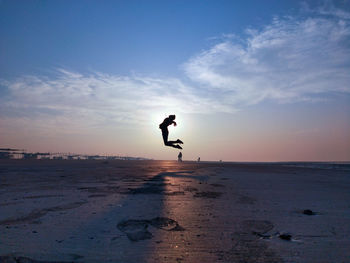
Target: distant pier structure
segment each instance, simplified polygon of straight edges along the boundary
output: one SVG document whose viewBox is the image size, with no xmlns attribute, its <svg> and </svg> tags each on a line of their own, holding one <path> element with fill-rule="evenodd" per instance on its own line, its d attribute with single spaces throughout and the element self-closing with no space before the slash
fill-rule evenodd
<svg viewBox="0 0 350 263">
<path fill-rule="evenodd" d="M 24 150 L 8 148 L 0 148 L 0 159 L 14 159 L 23 158 L 23 154 L 22 153 Z"/>
<path fill-rule="evenodd" d="M 0 159 L 10 159 L 10 157 L 11 157 L 9 152 L 5 152 L 1 151 L 0 154 Z"/>
<path fill-rule="evenodd" d="M 147 160 L 147 158 L 139 157 L 120 156 L 106 155 L 90 155 L 84 154 L 62 153 L 52 153 L 48 152 L 44 153 L 38 152 L 32 153 L 22 149 L 0 148 L 0 159 L 38 159 L 69 160 Z"/>
</svg>

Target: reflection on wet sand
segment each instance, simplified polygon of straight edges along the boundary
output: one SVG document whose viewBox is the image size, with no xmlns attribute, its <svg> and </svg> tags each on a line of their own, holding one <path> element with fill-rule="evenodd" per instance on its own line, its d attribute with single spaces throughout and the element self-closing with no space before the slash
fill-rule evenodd
<svg viewBox="0 0 350 263">
<path fill-rule="evenodd" d="M 237 164 L 161 161 L 114 161 L 24 160 L 5 160 L 0 162 L 0 234 L 0 261 L 31 262 L 116 262 L 281 262 L 301 262 L 299 255 L 303 255 L 302 262 L 311 262 L 316 255 L 322 255 L 326 262 L 331 262 L 336 257 L 338 262 L 350 255 L 345 249 L 349 244 L 347 236 L 339 234 L 348 232 L 349 221 L 346 206 L 350 196 L 345 186 L 349 184 L 349 178 L 344 171 L 332 171 L 268 164 Z M 329 217 L 330 211 L 335 211 L 337 216 Z"/>
</svg>

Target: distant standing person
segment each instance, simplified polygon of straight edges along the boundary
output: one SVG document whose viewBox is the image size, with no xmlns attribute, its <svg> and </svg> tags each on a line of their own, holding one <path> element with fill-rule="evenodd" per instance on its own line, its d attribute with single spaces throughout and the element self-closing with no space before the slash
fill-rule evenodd
<svg viewBox="0 0 350 263">
<path fill-rule="evenodd" d="M 182 152 L 179 152 L 178 157 L 178 162 L 182 162 Z"/>
<path fill-rule="evenodd" d="M 200 157 L 198 157 L 197 162 L 200 162 Z"/>
<path fill-rule="evenodd" d="M 175 141 L 168 141 L 168 134 L 169 136 L 168 126 L 174 124 L 175 127 L 177 125 L 175 121 L 174 121 L 176 117 L 175 115 L 169 115 L 168 117 L 164 119 L 164 120 L 159 126 L 159 127 L 162 131 L 163 140 L 165 145 L 171 147 L 182 149 L 182 147 L 178 144 L 183 144 L 183 142 L 179 139 L 178 139 Z"/>
</svg>

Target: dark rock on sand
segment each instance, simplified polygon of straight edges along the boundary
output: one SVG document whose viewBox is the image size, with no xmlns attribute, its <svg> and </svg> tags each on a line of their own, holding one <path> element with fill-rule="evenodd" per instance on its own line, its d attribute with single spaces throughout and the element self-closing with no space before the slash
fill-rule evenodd
<svg viewBox="0 0 350 263">
<path fill-rule="evenodd" d="M 290 241 L 292 237 L 290 234 L 286 233 L 284 234 L 280 234 L 279 237 L 280 239 Z"/>
<path fill-rule="evenodd" d="M 70 254 L 70 255 L 73 259 L 74 260 L 78 260 L 84 258 L 84 256 L 77 254 Z"/>
<path fill-rule="evenodd" d="M 315 215 L 316 213 L 309 209 L 307 209 L 303 211 L 303 214 L 308 215 Z"/>
</svg>

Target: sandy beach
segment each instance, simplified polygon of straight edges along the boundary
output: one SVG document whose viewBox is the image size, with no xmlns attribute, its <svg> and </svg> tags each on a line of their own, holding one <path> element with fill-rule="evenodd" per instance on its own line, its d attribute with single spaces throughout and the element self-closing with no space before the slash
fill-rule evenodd
<svg viewBox="0 0 350 263">
<path fill-rule="evenodd" d="M 350 262 L 350 172 L 338 167 L 326 169 L 315 167 L 301 167 L 283 164 L 207 163 L 164 161 L 42 160 L 0 160 L 0 262 L 199 262 L 270 262 Z"/>
</svg>

